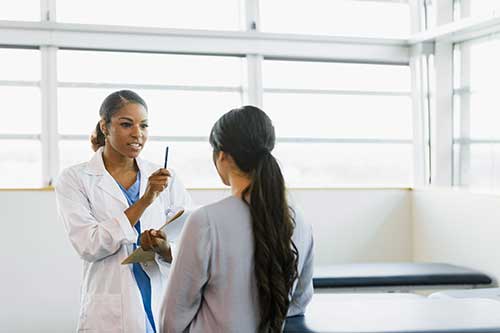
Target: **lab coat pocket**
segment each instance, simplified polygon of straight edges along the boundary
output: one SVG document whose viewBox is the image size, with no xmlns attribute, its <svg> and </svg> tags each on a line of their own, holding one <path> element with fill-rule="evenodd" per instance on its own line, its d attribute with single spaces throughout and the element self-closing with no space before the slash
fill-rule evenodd
<svg viewBox="0 0 500 333">
<path fill-rule="evenodd" d="M 88 295 L 85 299 L 82 307 L 79 330 L 96 330 L 96 332 L 122 332 L 122 312 L 121 295 L 101 294 L 99 295 Z"/>
</svg>

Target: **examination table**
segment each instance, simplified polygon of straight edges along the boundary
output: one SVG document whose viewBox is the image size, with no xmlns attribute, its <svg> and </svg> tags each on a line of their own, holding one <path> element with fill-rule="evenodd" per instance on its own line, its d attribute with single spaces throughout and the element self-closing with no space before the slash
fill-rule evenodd
<svg viewBox="0 0 500 333">
<path fill-rule="evenodd" d="M 315 292 L 339 292 L 357 290 L 366 290 L 370 289 L 384 291 L 401 291 L 417 289 L 470 288 L 474 288 L 479 286 L 486 287 L 492 285 L 492 279 L 484 273 L 464 267 L 442 263 L 412 263 L 408 262 L 396 263 L 388 263 L 365 263 L 339 264 L 315 267 L 313 281 Z"/>
<path fill-rule="evenodd" d="M 451 333 L 473 333 L 500 332 L 500 302 L 486 299 L 433 299 L 422 297 L 377 297 L 373 294 L 358 294 L 354 297 L 337 298 L 338 294 L 315 294 L 304 316 L 289 317 L 286 322 L 284 333 L 291 333 L 341 333 L 383 333 L 387 332 L 396 333 L 432 333 L 442 332 Z"/>
</svg>

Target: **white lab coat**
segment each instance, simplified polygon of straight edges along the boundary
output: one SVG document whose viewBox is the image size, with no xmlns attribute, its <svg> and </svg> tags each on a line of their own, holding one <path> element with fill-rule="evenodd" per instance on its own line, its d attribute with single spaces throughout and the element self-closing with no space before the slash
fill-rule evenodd
<svg viewBox="0 0 500 333">
<path fill-rule="evenodd" d="M 138 236 L 136 229 L 132 227 L 124 211 L 129 207 L 125 197 L 116 182 L 104 167 L 101 147 L 90 161 L 67 168 L 61 174 L 56 184 L 56 193 L 59 217 L 64 223 L 72 245 L 83 260 L 83 281 L 81 291 L 81 299 L 80 316 L 78 322 L 78 332 L 109 333 L 139 333 L 145 331 L 146 318 L 141 296 L 132 271 L 132 265 L 121 265 L 121 261 L 131 253 Z M 190 196 L 172 171 L 168 186 L 154 202 L 148 207 L 140 218 L 141 230 L 157 229 L 166 221 L 167 216 L 182 208 L 191 206 Z M 156 260 L 142 265 L 151 280 L 153 313 L 158 330 L 159 308 L 166 284 L 170 265 L 164 262 L 157 256 Z M 138 158 L 136 159 L 141 175 L 140 197 L 144 194 L 150 174 L 160 167 Z M 180 232 L 184 219 L 179 219 L 166 228 L 167 237 L 170 241 L 175 240 Z"/>
</svg>

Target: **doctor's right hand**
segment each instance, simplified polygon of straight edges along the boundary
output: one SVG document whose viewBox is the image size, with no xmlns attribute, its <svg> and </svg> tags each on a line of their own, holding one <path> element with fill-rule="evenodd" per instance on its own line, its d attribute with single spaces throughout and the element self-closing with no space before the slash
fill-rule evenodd
<svg viewBox="0 0 500 333">
<path fill-rule="evenodd" d="M 154 201 L 168 185 L 168 177 L 171 176 L 169 171 L 164 168 L 160 168 L 149 176 L 148 180 L 147 187 L 143 196 L 143 198 L 150 206 Z"/>
</svg>

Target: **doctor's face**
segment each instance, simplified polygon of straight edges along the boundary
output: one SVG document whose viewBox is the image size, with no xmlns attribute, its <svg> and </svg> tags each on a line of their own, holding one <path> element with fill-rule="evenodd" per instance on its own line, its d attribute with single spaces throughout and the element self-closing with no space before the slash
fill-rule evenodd
<svg viewBox="0 0 500 333">
<path fill-rule="evenodd" d="M 148 126 L 147 111 L 142 105 L 135 103 L 128 103 L 112 116 L 110 124 L 106 127 L 101 124 L 101 127 L 106 135 L 106 144 L 112 150 L 121 155 L 130 158 L 136 158 L 142 150 L 148 138 Z"/>
</svg>

